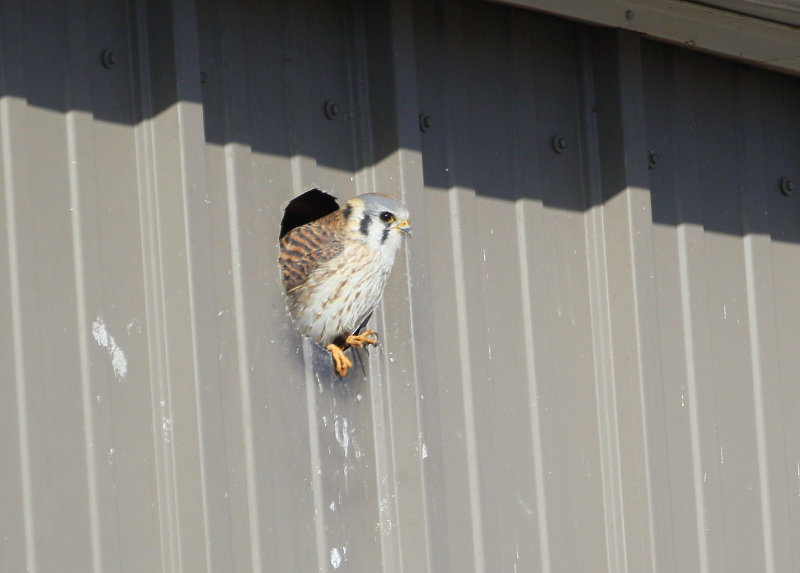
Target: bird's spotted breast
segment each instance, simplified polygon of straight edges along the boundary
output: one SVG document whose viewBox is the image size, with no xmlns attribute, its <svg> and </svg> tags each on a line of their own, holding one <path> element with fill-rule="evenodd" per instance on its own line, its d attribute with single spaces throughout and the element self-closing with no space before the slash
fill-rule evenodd
<svg viewBox="0 0 800 573">
<path fill-rule="evenodd" d="M 347 245 L 341 257 L 322 265 L 312 273 L 307 282 L 312 288 L 301 287 L 290 299 L 290 309 L 301 331 L 324 346 L 343 334 L 353 332 L 374 309 L 378 302 L 392 263 L 365 245 L 355 243 Z"/>
</svg>

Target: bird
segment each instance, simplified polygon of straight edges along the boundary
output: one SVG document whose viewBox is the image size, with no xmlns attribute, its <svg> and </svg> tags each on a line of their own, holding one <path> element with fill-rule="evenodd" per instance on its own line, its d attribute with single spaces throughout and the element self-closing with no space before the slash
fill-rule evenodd
<svg viewBox="0 0 800 573">
<path fill-rule="evenodd" d="M 389 195 L 368 193 L 350 198 L 337 210 L 309 223 L 293 228 L 281 237 L 279 259 L 282 281 L 287 296 L 288 308 L 296 326 L 302 334 L 314 341 L 330 353 L 334 370 L 341 378 L 346 375 L 353 362 L 344 354 L 349 347 L 363 348 L 368 345 L 377 345 L 376 331 L 364 328 L 380 300 L 398 250 L 411 231 L 410 215 L 406 206 Z"/>
</svg>

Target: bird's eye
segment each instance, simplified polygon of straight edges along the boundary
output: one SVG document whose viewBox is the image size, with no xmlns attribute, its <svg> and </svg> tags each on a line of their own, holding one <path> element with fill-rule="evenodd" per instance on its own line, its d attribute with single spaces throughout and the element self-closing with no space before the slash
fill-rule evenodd
<svg viewBox="0 0 800 573">
<path fill-rule="evenodd" d="M 395 216 L 391 213 L 387 211 L 383 211 L 379 216 L 381 220 L 387 223 L 391 223 L 395 221 Z"/>
</svg>

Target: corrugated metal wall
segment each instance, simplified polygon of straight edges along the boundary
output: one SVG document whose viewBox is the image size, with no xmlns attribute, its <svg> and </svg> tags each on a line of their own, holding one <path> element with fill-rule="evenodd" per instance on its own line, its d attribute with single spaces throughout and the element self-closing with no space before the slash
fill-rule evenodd
<svg viewBox="0 0 800 573">
<path fill-rule="evenodd" d="M 506 6 L 468 1 L 368 2 L 37 2 L 10 0 L 0 5 L 0 222 L 0 420 L 3 467 L 0 486 L 0 571 L 352 571 L 359 572 L 796 571 L 798 566 L 800 507 L 800 195 L 782 194 L 800 174 L 800 83 L 797 79 Z M 383 337 L 362 372 L 337 382 L 324 352 L 301 340 L 287 318 L 276 262 L 281 210 L 292 197 L 315 186 L 342 198 L 373 190 L 402 195 L 412 210 L 415 233 L 397 263 L 375 325 Z M 325 117 L 324 103 L 338 103 L 339 114 Z"/>
</svg>

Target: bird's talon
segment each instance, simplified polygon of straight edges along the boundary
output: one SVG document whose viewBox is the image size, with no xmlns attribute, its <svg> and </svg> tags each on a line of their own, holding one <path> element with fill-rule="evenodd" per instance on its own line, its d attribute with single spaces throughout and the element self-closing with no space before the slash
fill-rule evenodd
<svg viewBox="0 0 800 573">
<path fill-rule="evenodd" d="M 342 377 L 346 376 L 349 368 L 352 367 L 352 362 L 347 357 L 342 349 L 335 344 L 329 344 L 326 348 L 331 354 L 334 365 L 334 369 L 339 376 Z"/>
<path fill-rule="evenodd" d="M 366 345 L 378 345 L 378 339 L 369 337 L 378 333 L 373 330 L 367 330 L 360 334 L 356 335 L 349 335 L 345 342 L 349 346 L 360 348 L 362 348 Z"/>
</svg>

